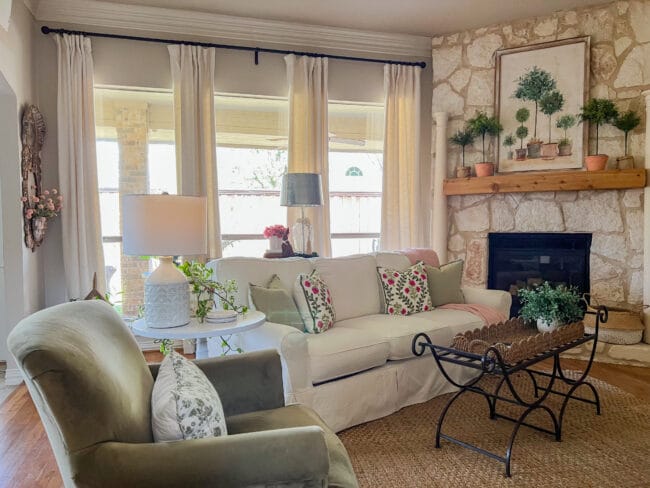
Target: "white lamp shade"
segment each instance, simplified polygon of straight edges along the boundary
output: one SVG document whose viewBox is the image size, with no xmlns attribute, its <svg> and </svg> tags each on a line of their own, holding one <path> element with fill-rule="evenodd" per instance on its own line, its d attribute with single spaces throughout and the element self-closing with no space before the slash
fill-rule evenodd
<svg viewBox="0 0 650 488">
<path fill-rule="evenodd" d="M 122 200 L 123 238 L 123 254 L 139 256 L 145 255 L 158 256 L 193 255 L 207 254 L 207 230 L 206 201 L 204 197 L 198 197 L 171 195 L 125 195 Z"/>
</svg>

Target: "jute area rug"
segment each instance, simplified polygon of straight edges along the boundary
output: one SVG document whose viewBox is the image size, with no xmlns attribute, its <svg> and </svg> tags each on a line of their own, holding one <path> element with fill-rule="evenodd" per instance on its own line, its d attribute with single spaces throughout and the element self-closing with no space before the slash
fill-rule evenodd
<svg viewBox="0 0 650 488">
<path fill-rule="evenodd" d="M 339 435 L 348 450 L 361 487 L 376 488 L 433 487 L 589 487 L 650 487 L 650 405 L 611 385 L 597 380 L 591 380 L 600 393 L 602 412 L 600 416 L 596 415 L 594 406 L 572 399 L 565 414 L 562 441 L 557 443 L 552 436 L 521 426 L 515 442 L 512 457 L 512 477 L 506 479 L 502 463 L 441 439 L 441 449 L 435 449 L 435 431 L 438 417 L 450 394 L 435 398 L 426 403 L 405 408 L 391 416 L 348 429 Z M 514 424 L 506 420 L 489 420 L 487 402 L 481 396 L 468 392 L 453 404 L 444 422 L 443 432 L 503 456 Z M 527 421 L 552 429 L 551 421 L 544 412 L 537 411 L 528 416 Z M 516 381 L 527 398 L 532 398 L 532 388 L 527 377 L 518 377 Z M 514 417 L 524 410 L 501 402 L 496 410 Z M 560 397 L 551 395 L 549 406 L 559 413 Z M 591 398 L 589 389 L 584 386 L 578 389 L 579 395 Z"/>
</svg>

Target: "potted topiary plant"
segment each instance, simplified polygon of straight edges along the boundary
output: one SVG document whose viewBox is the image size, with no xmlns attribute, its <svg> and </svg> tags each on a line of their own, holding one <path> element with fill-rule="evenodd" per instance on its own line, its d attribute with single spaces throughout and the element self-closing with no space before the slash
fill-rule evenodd
<svg viewBox="0 0 650 488">
<path fill-rule="evenodd" d="M 556 123 L 556 127 L 564 131 L 564 135 L 562 139 L 560 139 L 558 147 L 559 156 L 570 156 L 572 152 L 572 143 L 567 134 L 568 129 L 574 126 L 576 122 L 575 116 L 569 114 L 559 117 Z"/>
<path fill-rule="evenodd" d="M 535 108 L 533 137 L 527 144 L 529 158 L 539 158 L 541 155 L 542 140 L 537 138 L 537 121 L 540 101 L 547 93 L 556 89 L 556 82 L 550 73 L 535 66 L 525 74 L 518 79 L 518 85 L 513 97 L 521 100 L 534 102 Z"/>
<path fill-rule="evenodd" d="M 454 145 L 461 147 L 461 165 L 456 167 L 456 176 L 459 178 L 465 178 L 470 176 L 471 172 L 471 168 L 465 166 L 465 150 L 466 146 L 473 143 L 475 138 L 474 134 L 468 127 L 462 130 L 459 130 L 449 138 L 449 142 Z"/>
<path fill-rule="evenodd" d="M 482 161 L 479 163 L 475 163 L 475 170 L 478 177 L 494 175 L 494 163 L 486 161 L 486 148 L 485 144 L 486 140 L 486 136 L 496 136 L 503 130 L 502 126 L 494 116 L 488 116 L 485 112 L 477 111 L 474 118 L 468 120 L 467 127 L 472 131 L 475 136 L 480 136 L 482 144 Z"/>
<path fill-rule="evenodd" d="M 510 134 L 506 136 L 505 135 L 503 142 L 504 147 L 508 148 L 507 155 L 507 159 L 512 160 L 514 154 L 511 146 L 515 145 L 516 141 L 514 135 Z"/>
<path fill-rule="evenodd" d="M 521 124 L 516 130 L 515 134 L 518 139 L 520 139 L 520 148 L 515 150 L 516 154 L 516 159 L 521 161 L 526 159 L 527 149 L 523 148 L 523 144 L 524 140 L 528 135 L 528 128 L 523 124 L 529 120 L 530 112 L 527 108 L 523 107 L 518 109 L 515 115 L 516 120 Z"/>
<path fill-rule="evenodd" d="M 619 169 L 634 168 L 634 160 L 633 156 L 628 155 L 628 134 L 640 124 L 641 120 L 639 116 L 633 110 L 628 110 L 616 118 L 613 123 L 615 127 L 624 132 L 624 157 L 617 157 L 616 162 Z"/>
<path fill-rule="evenodd" d="M 541 154 L 544 159 L 551 159 L 555 158 L 558 152 L 558 144 L 552 142 L 552 116 L 561 110 L 564 105 L 564 96 L 557 90 L 553 90 L 546 93 L 540 100 L 539 104 L 541 112 L 548 116 L 548 143 L 543 145 Z"/>
<path fill-rule="evenodd" d="M 606 123 L 611 123 L 618 117 L 618 112 L 612 100 L 595 98 L 596 99 L 590 99 L 582 109 L 579 115 L 581 122 L 588 122 L 595 125 L 596 131 L 596 154 L 592 155 L 588 155 L 584 160 L 588 171 L 595 171 L 605 169 L 609 156 L 605 154 L 599 154 L 599 132 L 600 126 Z"/>
<path fill-rule="evenodd" d="M 584 311 L 580 304 L 581 298 L 577 288 L 560 285 L 554 287 L 547 281 L 532 289 L 520 289 L 518 295 L 522 305 L 520 316 L 526 320 L 535 322 L 539 331 L 544 332 L 551 331 L 560 326 L 566 325 L 582 319 L 584 315 Z"/>
</svg>

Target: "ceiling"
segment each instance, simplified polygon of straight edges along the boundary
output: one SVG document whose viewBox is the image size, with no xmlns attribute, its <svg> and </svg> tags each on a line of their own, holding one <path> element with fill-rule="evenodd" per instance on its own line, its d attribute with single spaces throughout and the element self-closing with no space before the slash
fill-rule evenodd
<svg viewBox="0 0 650 488">
<path fill-rule="evenodd" d="M 104 0 L 109 2 L 205 12 L 227 15 L 356 29 L 392 33 L 432 36 L 485 26 L 497 23 L 549 14 L 555 11 L 605 3 L 605 0 L 182 0 Z"/>
</svg>

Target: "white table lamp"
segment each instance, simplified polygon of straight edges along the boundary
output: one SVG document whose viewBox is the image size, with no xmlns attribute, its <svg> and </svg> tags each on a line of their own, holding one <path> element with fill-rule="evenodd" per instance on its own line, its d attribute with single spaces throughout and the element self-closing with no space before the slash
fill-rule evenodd
<svg viewBox="0 0 650 488">
<path fill-rule="evenodd" d="M 188 324 L 190 320 L 189 286 L 186 277 L 173 263 L 173 256 L 204 255 L 207 251 L 207 235 L 206 202 L 204 197 L 197 197 L 170 195 L 125 195 L 122 200 L 123 234 L 123 253 L 127 255 L 142 256 L 160 256 L 160 266 L 151 273 L 145 282 L 144 310 L 147 327 L 156 328 L 176 327 Z"/>
<path fill-rule="evenodd" d="M 308 253 L 308 244 L 311 239 L 311 224 L 304 214 L 304 207 L 323 206 L 321 175 L 316 173 L 289 173 L 282 176 L 281 195 L 280 206 L 297 207 L 301 207 L 301 217 L 297 223 L 293 226 L 294 243 L 299 253 Z M 300 234 L 300 239 L 295 238 Z"/>
</svg>

